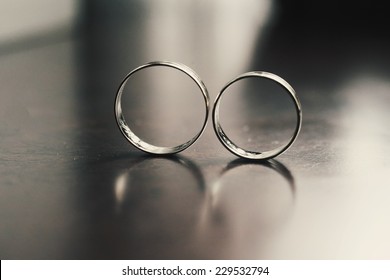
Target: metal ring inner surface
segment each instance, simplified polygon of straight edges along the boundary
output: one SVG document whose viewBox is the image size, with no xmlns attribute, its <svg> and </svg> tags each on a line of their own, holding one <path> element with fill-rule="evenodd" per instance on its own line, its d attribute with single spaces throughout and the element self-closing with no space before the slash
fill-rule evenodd
<svg viewBox="0 0 390 280">
<path fill-rule="evenodd" d="M 256 160 L 266 160 L 277 156 L 287 150 L 293 143 L 297 137 L 301 128 L 302 122 L 302 111 L 300 102 L 295 91 L 290 84 L 280 77 L 272 73 L 259 71 L 252 72 L 248 72 L 241 75 L 231 81 L 224 86 L 217 97 L 213 109 L 213 124 L 216 135 L 220 141 L 229 151 L 238 156 L 244 158 Z M 245 78 L 263 78 L 271 80 L 282 86 L 282 87 L 291 98 L 293 100 L 296 112 L 297 119 L 295 129 L 293 134 L 287 143 L 287 144 L 268 151 L 261 152 L 253 151 L 249 151 L 239 147 L 228 137 L 221 126 L 219 116 L 219 109 L 221 100 L 223 95 L 226 91 L 226 89 L 234 83 Z"/>
<path fill-rule="evenodd" d="M 202 134 L 206 126 L 208 118 L 210 104 L 208 90 L 198 75 L 190 68 L 180 63 L 165 61 L 155 61 L 140 66 L 131 71 L 122 81 L 116 95 L 115 104 L 115 111 L 116 121 L 120 130 L 127 140 L 137 148 L 145 152 L 153 154 L 172 154 L 180 152 L 192 145 Z M 122 107 L 121 102 L 124 89 L 130 77 L 137 72 L 143 69 L 157 66 L 162 66 L 174 68 L 184 73 L 192 79 L 197 85 L 201 91 L 206 109 L 202 126 L 198 133 L 193 138 L 182 144 L 171 147 L 166 147 L 156 146 L 148 143 L 139 138 L 129 127 L 122 112 Z"/>
</svg>

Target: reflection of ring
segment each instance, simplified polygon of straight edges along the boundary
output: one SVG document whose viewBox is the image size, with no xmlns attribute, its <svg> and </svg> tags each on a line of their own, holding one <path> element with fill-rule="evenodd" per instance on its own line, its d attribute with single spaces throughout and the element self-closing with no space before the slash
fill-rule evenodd
<svg viewBox="0 0 390 280">
<path fill-rule="evenodd" d="M 301 128 L 302 120 L 302 111 L 300 102 L 293 88 L 285 80 L 278 76 L 274 74 L 266 72 L 249 72 L 241 75 L 231 81 L 224 86 L 219 94 L 216 99 L 213 110 L 213 123 L 215 132 L 217 136 L 221 142 L 229 151 L 238 156 L 249 159 L 263 160 L 272 158 L 282 153 L 288 149 L 293 143 L 298 135 Z M 260 152 L 248 151 L 241 148 L 231 141 L 225 133 L 221 126 L 219 119 L 219 108 L 222 96 L 226 89 L 234 83 L 242 79 L 256 77 L 270 79 L 283 87 L 287 92 L 292 99 L 294 103 L 296 111 L 297 119 L 295 130 L 292 136 L 286 145 L 279 147 L 269 151 L 264 152 Z"/>
<path fill-rule="evenodd" d="M 146 152 L 154 154 L 173 154 L 184 150 L 194 143 L 201 135 L 206 127 L 209 110 L 209 97 L 208 92 L 204 84 L 199 77 L 193 70 L 186 66 L 175 62 L 158 61 L 156 62 L 151 62 L 140 66 L 131 71 L 123 80 L 117 92 L 115 103 L 115 114 L 117 123 L 122 133 L 129 142 L 139 149 Z M 201 91 L 203 96 L 206 108 L 203 125 L 198 133 L 193 138 L 182 144 L 172 147 L 161 147 L 150 144 L 140 139 L 129 127 L 122 112 L 121 100 L 124 88 L 130 77 L 135 73 L 143 69 L 155 66 L 164 66 L 176 69 L 184 73 L 192 79 L 197 85 Z"/>
<path fill-rule="evenodd" d="M 247 201 L 245 196 L 252 198 L 252 196 L 248 196 L 248 189 L 242 189 L 243 186 L 256 187 L 251 182 L 257 182 L 256 176 L 246 177 L 244 181 L 240 180 L 240 188 L 235 188 L 235 192 L 229 195 L 223 194 L 225 190 L 227 182 L 234 182 L 233 177 L 229 177 L 228 174 L 234 170 L 250 166 L 264 167 L 265 171 L 267 169 L 274 171 L 286 180 L 286 184 L 281 184 L 273 185 L 274 187 L 283 186 L 283 192 L 289 200 L 283 200 L 284 196 L 280 196 L 279 192 L 277 198 L 283 204 L 272 202 L 272 209 L 277 211 L 282 214 L 275 220 L 276 217 L 271 215 L 270 209 L 261 212 L 266 216 L 263 216 L 273 224 L 276 225 L 275 221 L 280 222 L 280 218 L 287 218 L 294 208 L 296 193 L 295 179 L 287 167 L 277 160 L 272 159 L 264 161 L 256 161 L 239 158 L 228 163 L 220 172 L 217 180 L 212 185 L 208 193 L 208 206 L 214 213 L 219 214 L 218 208 L 223 204 L 223 200 L 229 197 L 236 200 L 231 203 L 226 205 L 239 205 L 245 204 L 245 209 L 250 209 L 251 211 L 254 209 L 260 210 L 257 205 L 252 205 Z M 268 202 L 270 189 L 266 189 L 264 196 Z M 246 199 L 240 201 L 239 197 L 242 193 Z M 282 208 L 275 208 L 276 204 L 282 206 Z M 253 225 L 253 219 L 250 220 L 251 228 Z M 238 207 L 232 211 L 238 212 L 239 207 Z M 267 228 L 262 228 L 263 232 Z M 265 189 L 259 188 L 260 191 Z"/>
<path fill-rule="evenodd" d="M 139 157 L 127 167 L 125 171 L 123 172 L 116 178 L 114 188 L 115 195 L 118 206 L 120 207 L 124 199 L 125 193 L 129 191 L 127 186 L 129 179 L 129 175 L 132 169 L 146 161 L 159 159 L 155 157 Z M 181 157 L 174 155 L 172 156 L 162 158 L 162 159 L 170 161 L 179 165 L 189 170 L 193 176 L 199 189 L 199 191 L 203 193 L 205 189 L 205 181 L 202 173 L 198 166 L 193 162 L 185 157 Z"/>
<path fill-rule="evenodd" d="M 197 164 L 185 157 L 176 155 L 171 155 L 173 156 L 163 157 L 156 157 L 144 156 L 136 158 L 136 160 L 129 165 L 131 166 L 127 166 L 125 171 L 121 173 L 121 175 L 117 178 L 117 182 L 123 180 L 124 177 L 128 176 L 128 173 L 134 168 L 140 164 L 144 162 L 146 162 L 152 160 L 160 159 L 160 158 L 174 163 L 185 168 L 190 171 L 196 181 L 197 185 L 202 193 L 205 189 L 205 180 L 203 174 Z"/>
<path fill-rule="evenodd" d="M 264 161 L 258 162 L 250 161 L 243 159 L 237 159 L 232 161 L 222 170 L 221 175 L 221 176 L 225 174 L 226 172 L 239 166 L 245 165 L 248 164 L 257 164 L 262 166 L 267 167 L 275 171 L 284 177 L 289 184 L 289 185 L 294 196 L 295 192 L 295 183 L 294 178 L 288 168 L 280 162 L 276 160 L 272 159 Z"/>
</svg>

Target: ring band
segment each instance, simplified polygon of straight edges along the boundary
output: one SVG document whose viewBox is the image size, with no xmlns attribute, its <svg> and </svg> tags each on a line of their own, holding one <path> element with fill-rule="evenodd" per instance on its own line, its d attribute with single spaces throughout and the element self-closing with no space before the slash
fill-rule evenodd
<svg viewBox="0 0 390 280">
<path fill-rule="evenodd" d="M 145 152 L 153 154 L 172 154 L 180 152 L 192 145 L 201 135 L 205 129 L 207 122 L 210 104 L 208 91 L 205 85 L 196 73 L 188 67 L 180 63 L 165 61 L 155 61 L 139 66 L 133 70 L 123 79 L 117 92 L 115 103 L 115 111 L 116 121 L 120 130 L 127 140 L 137 148 Z M 184 73 L 194 81 L 200 89 L 203 96 L 206 109 L 203 123 L 200 130 L 193 138 L 182 144 L 171 147 L 161 147 L 150 144 L 142 140 L 132 131 L 128 125 L 122 112 L 121 102 L 123 91 L 130 77 L 137 72 L 143 69 L 156 66 L 164 66 L 176 69 Z"/>
<path fill-rule="evenodd" d="M 216 99 L 213 110 L 213 124 L 215 132 L 220 141 L 229 151 L 238 156 L 244 158 L 258 160 L 266 160 L 275 157 L 288 149 L 293 143 L 297 137 L 301 128 L 302 122 L 302 111 L 300 102 L 295 91 L 290 84 L 280 77 L 274 74 L 266 72 L 257 71 L 253 72 L 249 72 L 242 74 L 225 85 L 220 92 Z M 269 151 L 261 152 L 248 151 L 239 147 L 228 138 L 221 126 L 219 118 L 219 108 L 222 97 L 226 89 L 234 83 L 240 80 L 253 77 L 265 78 L 273 81 L 282 86 L 293 100 L 296 109 L 297 123 L 294 132 L 287 144 L 276 148 Z"/>
</svg>

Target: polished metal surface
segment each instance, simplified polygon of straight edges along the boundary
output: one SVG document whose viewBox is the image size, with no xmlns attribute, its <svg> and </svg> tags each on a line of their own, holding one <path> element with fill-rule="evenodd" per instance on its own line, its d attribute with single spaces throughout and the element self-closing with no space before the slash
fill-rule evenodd
<svg viewBox="0 0 390 280">
<path fill-rule="evenodd" d="M 153 154 L 172 154 L 180 152 L 186 149 L 190 146 L 200 137 L 207 125 L 210 104 L 209 95 L 206 87 L 202 81 L 194 71 L 185 65 L 176 62 L 160 61 L 150 62 L 140 66 L 130 72 L 123 80 L 118 90 L 115 101 L 115 114 L 117 123 L 122 133 L 128 141 L 140 150 Z M 171 147 L 162 147 L 153 145 L 146 142 L 139 138 L 129 127 L 122 112 L 122 97 L 123 91 L 130 77 L 135 73 L 143 69 L 159 66 L 171 67 L 180 71 L 187 75 L 197 84 L 203 95 L 205 106 L 203 123 L 199 132 L 195 136 L 186 142 L 177 146 Z M 170 82 L 175 83 L 175 80 Z M 179 114 L 177 118 L 181 117 Z"/>
<path fill-rule="evenodd" d="M 302 110 L 300 102 L 292 86 L 280 77 L 272 73 L 257 71 L 249 72 L 242 74 L 225 85 L 220 92 L 215 101 L 213 109 L 213 120 L 214 130 L 218 138 L 225 147 L 234 154 L 240 157 L 249 159 L 260 160 L 267 160 L 275 157 L 286 151 L 294 142 L 298 135 L 302 125 Z M 287 143 L 281 146 L 269 151 L 258 152 L 246 150 L 236 145 L 225 133 L 221 126 L 219 118 L 219 109 L 223 95 L 227 91 L 225 90 L 234 83 L 246 78 L 264 78 L 269 79 L 281 85 L 293 100 L 296 111 L 296 116 L 297 118 L 295 128 L 293 134 Z"/>
<path fill-rule="evenodd" d="M 390 46 L 388 9 L 347 1 L 311 1 L 307 0 L 181 1 L 109 1 L 79 1 L 79 17 L 73 31 L 52 30 L 51 34 L 41 33 L 0 46 L 0 259 L 357 259 L 390 259 L 390 129 Z M 290 148 L 273 160 L 262 162 L 238 158 L 222 146 L 210 125 L 195 143 L 179 154 L 160 156 L 147 154 L 129 144 L 118 129 L 113 112 L 118 85 L 129 70 L 155 60 L 178 61 L 195 70 L 206 84 L 212 101 L 230 78 L 255 69 L 276 73 L 292 84 L 299 97 L 304 112 L 299 136 Z M 203 123 L 204 102 L 195 83 L 180 71 L 164 67 L 150 77 L 144 74 L 157 68 L 138 72 L 138 84 L 130 83 L 137 94 L 123 94 L 123 108 L 128 119 L 134 120 L 134 131 L 159 146 L 185 142 L 198 132 L 199 124 Z M 224 97 L 220 110 L 222 126 L 236 144 L 249 150 L 259 151 L 273 149 L 260 143 L 280 145 L 280 139 L 289 139 L 296 124 L 296 111 L 284 91 L 271 92 L 254 87 Z M 177 92 L 169 76 L 162 78 L 165 73 L 183 75 L 183 86 L 193 86 L 191 92 Z M 267 82 L 262 79 L 245 79 L 233 85 L 254 81 Z M 50 15 L 51 11 L 42 10 L 41 16 Z"/>
</svg>

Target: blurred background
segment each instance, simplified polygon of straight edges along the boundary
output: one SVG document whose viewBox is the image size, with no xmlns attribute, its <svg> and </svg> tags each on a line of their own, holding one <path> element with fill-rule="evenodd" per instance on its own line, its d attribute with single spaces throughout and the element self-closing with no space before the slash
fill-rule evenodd
<svg viewBox="0 0 390 280">
<path fill-rule="evenodd" d="M 389 155 L 390 149 L 390 38 L 388 34 L 389 19 L 383 1 L 246 0 L 242 1 L 168 0 L 95 1 L 75 0 L 48 1 L 2 0 L 0 9 L 0 259 L 390 259 L 390 203 Z M 155 60 L 169 60 L 185 64 L 197 72 L 208 88 L 212 103 L 222 87 L 239 74 L 255 70 L 273 72 L 288 81 L 296 91 L 303 106 L 303 127 L 298 139 L 290 149 L 274 160 L 262 162 L 240 160 L 223 148 L 216 137 L 210 122 L 200 140 L 179 155 L 164 157 L 150 156 L 131 146 L 121 134 L 114 119 L 114 99 L 120 83 L 126 74 L 139 65 Z M 189 139 L 200 129 L 205 108 L 199 90 L 183 73 L 163 67 L 154 67 L 138 73 L 130 79 L 124 95 L 123 110 L 130 127 L 143 139 L 155 145 L 177 145 Z M 282 89 L 269 81 L 243 80 L 228 89 L 221 105 L 221 122 L 228 136 L 241 147 L 261 151 L 277 147 L 288 141 L 295 124 L 293 104 Z"/>
</svg>

